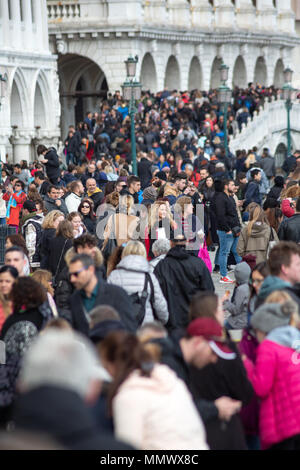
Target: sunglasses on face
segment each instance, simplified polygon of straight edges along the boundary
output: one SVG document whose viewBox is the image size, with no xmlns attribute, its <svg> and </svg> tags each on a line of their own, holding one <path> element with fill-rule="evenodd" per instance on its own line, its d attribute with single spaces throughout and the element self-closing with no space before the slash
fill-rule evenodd
<svg viewBox="0 0 300 470">
<path fill-rule="evenodd" d="M 90 206 L 87 205 L 83 205 L 82 208 L 90 209 Z"/>
<path fill-rule="evenodd" d="M 77 278 L 78 278 L 79 274 L 85 270 L 89 269 L 87 268 L 83 267 L 85 268 L 83 268 L 76 272 L 70 272 L 69 275 L 69 279 L 73 278 L 71 277 L 74 276 Z"/>
</svg>

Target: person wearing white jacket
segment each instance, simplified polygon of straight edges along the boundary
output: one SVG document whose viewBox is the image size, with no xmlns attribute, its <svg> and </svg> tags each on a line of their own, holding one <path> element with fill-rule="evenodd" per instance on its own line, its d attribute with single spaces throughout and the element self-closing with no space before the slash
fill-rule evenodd
<svg viewBox="0 0 300 470">
<path fill-rule="evenodd" d="M 102 365 L 107 369 L 113 379 L 109 395 L 109 408 L 113 418 L 115 435 L 119 439 L 141 450 L 207 450 L 206 432 L 201 418 L 192 397 L 185 384 L 168 366 L 155 363 L 153 353 L 132 334 L 121 331 L 113 331 L 98 346 Z"/>
<path fill-rule="evenodd" d="M 65 199 L 66 206 L 69 213 L 73 212 L 77 212 L 83 196 L 84 194 L 84 188 L 81 181 L 73 181 L 70 185 L 70 193 Z"/>
<path fill-rule="evenodd" d="M 146 272 L 150 276 L 152 283 L 148 283 L 147 288 L 148 295 L 146 300 L 145 309 L 145 315 L 142 324 L 153 322 L 155 318 L 165 324 L 167 323 L 169 316 L 168 308 L 166 300 L 162 292 L 158 281 L 156 277 L 151 271 L 150 265 L 146 258 L 146 250 L 143 244 L 138 241 L 129 241 L 124 249 L 122 253 L 122 261 L 117 265 L 116 269 L 112 271 L 107 280 L 110 283 L 122 287 L 129 295 L 137 293 L 141 295 L 145 285 L 145 280 Z M 151 295 L 153 300 L 154 313 L 151 303 Z M 154 293 L 151 291 L 153 286 Z"/>
</svg>

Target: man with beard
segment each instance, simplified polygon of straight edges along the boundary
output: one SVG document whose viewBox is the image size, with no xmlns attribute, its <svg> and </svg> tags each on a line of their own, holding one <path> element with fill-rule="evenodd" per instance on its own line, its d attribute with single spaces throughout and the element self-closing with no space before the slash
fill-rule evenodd
<svg viewBox="0 0 300 470">
<path fill-rule="evenodd" d="M 212 209 L 216 216 L 217 233 L 219 240 L 219 248 L 216 255 L 215 264 L 220 265 L 220 272 L 221 276 L 220 283 L 233 283 L 234 281 L 227 276 L 227 266 L 228 256 L 231 250 L 237 263 L 241 262 L 241 258 L 237 253 L 236 249 L 239 235 L 241 229 L 235 202 L 233 196 L 235 188 L 235 184 L 233 180 L 224 179 L 223 181 L 217 180 L 215 182 L 215 188 L 216 192 L 212 202 Z"/>
</svg>

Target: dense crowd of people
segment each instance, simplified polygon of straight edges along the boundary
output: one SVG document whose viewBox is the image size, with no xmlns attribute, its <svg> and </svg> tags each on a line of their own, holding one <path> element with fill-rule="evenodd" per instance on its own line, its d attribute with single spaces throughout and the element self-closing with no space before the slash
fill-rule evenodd
<svg viewBox="0 0 300 470">
<path fill-rule="evenodd" d="M 298 354 L 300 333 L 300 150 L 287 157 L 282 168 L 276 168 L 274 158 L 267 149 L 238 150 L 235 156 L 224 148 L 224 116 L 215 93 L 164 91 L 156 94 L 145 93 L 138 107 L 136 125 L 138 176 L 132 172 L 129 109 L 118 92 L 102 103 L 99 113 L 88 113 L 83 123 L 70 127 L 61 155 L 52 147 L 38 146 L 36 161 L 2 165 L 0 224 L 8 229 L 0 277 L 0 337 L 7 356 L 0 367 L 0 447 L 34 446 L 47 449 L 192 450 L 300 449 L 300 374 Z M 277 89 L 250 85 L 246 90 L 235 89 L 227 123 L 229 136 L 235 134 L 259 106 L 264 98 L 276 95 Z M 215 293 L 216 282 L 230 287 L 223 297 Z M 234 341 L 236 331 L 240 333 L 240 341 Z"/>
</svg>

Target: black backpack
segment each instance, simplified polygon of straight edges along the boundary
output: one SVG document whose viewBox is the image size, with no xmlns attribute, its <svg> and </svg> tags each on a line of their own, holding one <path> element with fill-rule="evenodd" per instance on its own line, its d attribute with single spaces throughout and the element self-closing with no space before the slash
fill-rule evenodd
<svg viewBox="0 0 300 470">
<path fill-rule="evenodd" d="M 148 284 L 150 284 L 151 293 L 150 296 L 150 301 L 153 313 L 154 318 L 156 318 L 155 310 L 154 305 L 154 288 L 153 283 L 151 277 L 149 273 L 145 273 L 145 280 L 143 290 L 141 294 L 137 292 L 130 294 L 128 294 L 131 300 L 133 307 L 133 311 L 138 327 L 141 326 L 144 320 L 146 312 L 146 303 L 148 296 Z M 123 268 L 116 268 L 121 269 L 128 271 L 133 271 L 135 270 L 131 270 Z M 136 272 L 141 272 L 143 271 L 134 271 Z"/>
</svg>

